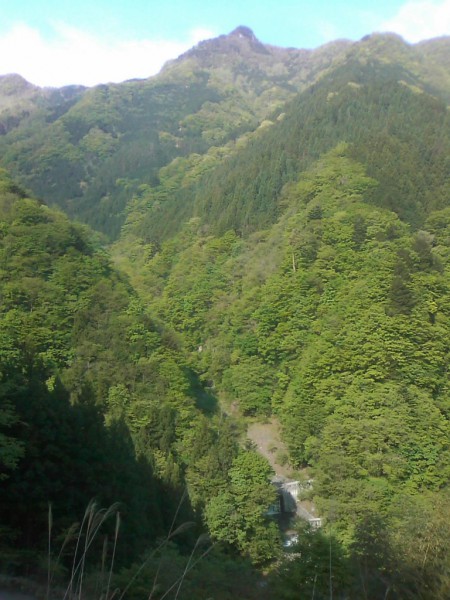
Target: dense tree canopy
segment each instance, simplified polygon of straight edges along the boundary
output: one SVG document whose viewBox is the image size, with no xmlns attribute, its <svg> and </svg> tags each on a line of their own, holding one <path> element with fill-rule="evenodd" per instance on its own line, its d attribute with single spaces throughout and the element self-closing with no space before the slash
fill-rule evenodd
<svg viewBox="0 0 450 600">
<path fill-rule="evenodd" d="M 352 548 L 370 531 L 363 529 L 377 517 L 388 530 L 395 558 L 380 557 L 380 563 L 364 570 L 367 586 L 383 586 L 378 570 L 391 569 L 392 585 L 401 598 L 404 589 L 419 588 L 426 598 L 428 583 L 413 581 L 407 573 L 415 532 L 399 547 L 399 523 L 394 516 L 395 507 L 404 502 L 416 502 L 422 494 L 432 504 L 442 497 L 448 484 L 450 459 L 448 408 L 448 287 L 446 209 L 432 211 L 423 229 L 417 230 L 392 211 L 373 202 L 380 184 L 353 156 L 354 146 L 342 144 L 324 156 L 294 183 L 285 186 L 282 195 L 283 214 L 274 226 L 245 240 L 229 232 L 218 238 L 205 234 L 200 221 L 191 221 L 176 239 L 163 243 L 160 250 L 132 264 L 127 257 L 126 239 L 137 241 L 127 229 L 116 249 L 142 296 L 146 298 L 158 316 L 177 331 L 200 378 L 217 388 L 223 401 L 237 404 L 242 415 L 275 415 L 280 418 L 293 465 L 311 467 L 315 475 L 315 501 L 332 528 L 344 562 L 350 559 L 351 570 L 371 553 L 369 541 L 354 554 Z M 212 532 L 250 552 L 238 537 L 241 527 L 232 482 L 206 506 L 207 521 Z M 188 301 L 196 289 L 202 289 L 203 300 Z M 400 585 L 394 573 L 397 569 L 405 579 Z M 443 539 L 439 533 L 435 542 L 439 546 Z M 345 566 L 343 584 L 349 576 Z"/>
</svg>

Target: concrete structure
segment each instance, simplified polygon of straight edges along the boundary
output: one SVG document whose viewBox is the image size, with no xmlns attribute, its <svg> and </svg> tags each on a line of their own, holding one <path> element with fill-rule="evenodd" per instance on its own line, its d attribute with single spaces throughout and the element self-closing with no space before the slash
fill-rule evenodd
<svg viewBox="0 0 450 600">
<path fill-rule="evenodd" d="M 272 481 L 278 492 L 278 502 L 270 506 L 268 512 L 269 515 L 274 515 L 290 513 L 296 515 L 309 522 L 313 528 L 319 528 L 322 524 L 322 519 L 312 515 L 303 507 L 299 504 L 299 497 L 302 491 L 308 490 L 312 488 L 312 479 L 305 482 L 293 481 L 287 481 L 282 478 L 277 477 Z"/>
</svg>

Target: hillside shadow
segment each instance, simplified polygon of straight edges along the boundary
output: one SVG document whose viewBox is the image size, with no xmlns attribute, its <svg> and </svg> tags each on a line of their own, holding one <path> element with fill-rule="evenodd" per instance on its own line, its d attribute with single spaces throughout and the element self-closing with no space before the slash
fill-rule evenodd
<svg viewBox="0 0 450 600">
<path fill-rule="evenodd" d="M 208 388 L 200 379 L 197 373 L 186 367 L 185 372 L 190 383 L 189 394 L 195 400 L 196 406 L 201 412 L 208 416 L 212 416 L 218 412 L 219 405 L 217 397 L 212 393 L 211 388 Z"/>
</svg>

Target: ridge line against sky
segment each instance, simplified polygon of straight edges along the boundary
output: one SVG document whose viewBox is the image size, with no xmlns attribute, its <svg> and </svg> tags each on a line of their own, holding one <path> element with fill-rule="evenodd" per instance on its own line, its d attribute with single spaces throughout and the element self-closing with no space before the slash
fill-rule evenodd
<svg viewBox="0 0 450 600">
<path fill-rule="evenodd" d="M 314 48 L 333 40 L 343 38 L 355 41 L 372 32 L 393 31 L 412 43 L 450 33 L 450 0 L 351 0 L 343 1 L 317 0 L 313 3 L 302 0 L 267 0 L 262 4 L 254 1 L 229 0 L 224 7 L 205 4 L 203 0 L 167 0 L 164 4 L 149 0 L 77 0 L 76 4 L 60 0 L 0 0 L 0 74 L 18 73 L 36 85 L 57 87 L 73 84 L 91 85 L 148 77 L 157 73 L 166 61 L 175 58 L 200 41 L 228 33 L 241 24 L 248 26 L 263 43 L 285 47 Z"/>
</svg>

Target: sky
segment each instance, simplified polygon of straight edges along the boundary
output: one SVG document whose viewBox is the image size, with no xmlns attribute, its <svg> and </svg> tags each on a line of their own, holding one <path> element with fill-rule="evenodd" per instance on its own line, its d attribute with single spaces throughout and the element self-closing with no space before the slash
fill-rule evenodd
<svg viewBox="0 0 450 600">
<path fill-rule="evenodd" d="M 356 40 L 372 32 L 394 31 L 411 43 L 443 35 L 450 35 L 450 0 L 228 0 L 218 3 L 208 0 L 0 0 L 0 74 L 18 73 L 35 85 L 59 87 L 72 84 L 93 85 L 135 78 L 145 78 L 157 73 L 167 60 L 175 58 L 202 40 L 228 33 L 240 25 L 248 26 L 263 43 L 285 47 L 312 48 L 339 38 Z"/>
</svg>

